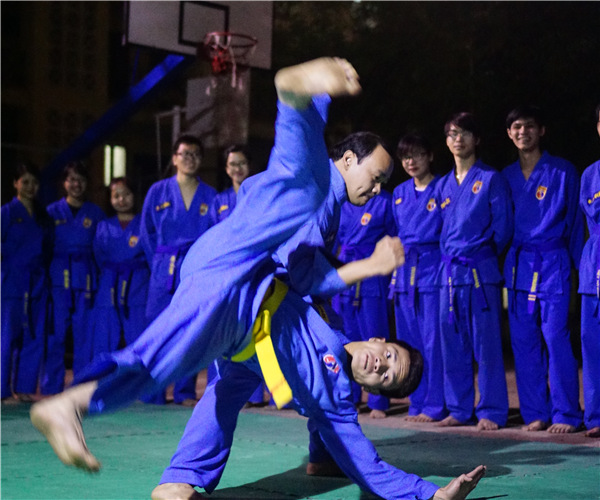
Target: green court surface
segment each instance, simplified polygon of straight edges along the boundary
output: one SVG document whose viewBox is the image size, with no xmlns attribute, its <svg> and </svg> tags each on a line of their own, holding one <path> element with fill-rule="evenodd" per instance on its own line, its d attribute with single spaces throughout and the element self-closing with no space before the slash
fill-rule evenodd
<svg viewBox="0 0 600 500">
<path fill-rule="evenodd" d="M 172 405 L 157 406 L 137 404 L 120 413 L 84 420 L 88 445 L 104 465 L 100 474 L 90 475 L 64 466 L 54 455 L 49 446 L 30 424 L 28 417 L 29 404 L 2 405 L 1 499 L 90 499 L 148 499 L 177 444 L 192 410 Z M 555 442 L 512 440 L 509 434 L 494 434 L 443 432 L 403 427 L 393 423 L 402 419 L 402 415 L 394 415 L 378 423 L 360 416 L 364 432 L 374 443 L 382 458 L 391 464 L 441 485 L 481 463 L 488 465 L 488 473 L 469 499 L 537 500 L 600 499 L 600 449 L 596 444 L 560 444 Z M 346 479 L 318 478 L 305 476 L 308 436 L 305 419 L 296 417 L 291 410 L 279 411 L 268 409 L 246 410 L 241 413 L 230 459 L 219 487 L 209 498 L 226 499 L 366 499 L 373 498 Z"/>
</svg>

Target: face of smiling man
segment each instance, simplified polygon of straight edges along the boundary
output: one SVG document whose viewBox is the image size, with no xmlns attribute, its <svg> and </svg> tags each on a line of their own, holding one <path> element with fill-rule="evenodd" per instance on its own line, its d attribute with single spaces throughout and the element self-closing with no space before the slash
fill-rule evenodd
<svg viewBox="0 0 600 500">
<path fill-rule="evenodd" d="M 347 352 L 352 356 L 351 368 L 354 380 L 368 391 L 376 393 L 382 390 L 392 390 L 398 387 L 407 377 L 410 369 L 410 355 L 408 351 L 399 345 L 387 342 L 382 338 L 372 338 L 367 341 L 350 343 L 345 345 Z"/>
</svg>

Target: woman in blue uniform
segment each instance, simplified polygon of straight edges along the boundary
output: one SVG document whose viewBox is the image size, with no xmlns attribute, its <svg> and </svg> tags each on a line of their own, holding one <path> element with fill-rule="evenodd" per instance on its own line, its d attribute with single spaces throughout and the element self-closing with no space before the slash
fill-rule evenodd
<svg viewBox="0 0 600 500">
<path fill-rule="evenodd" d="M 99 223 L 94 241 L 94 255 L 100 271 L 99 283 L 94 306 L 95 325 L 94 332 L 94 355 L 103 352 L 111 352 L 118 348 L 122 331 L 125 345 L 132 343 L 147 326 L 145 311 L 150 273 L 141 243 L 139 241 L 141 217 L 134 212 L 134 195 L 130 181 L 123 177 L 112 179 L 109 187 L 110 191 L 111 205 L 117 214 Z"/>
<path fill-rule="evenodd" d="M 418 135 L 407 135 L 399 141 L 396 153 L 410 179 L 396 187 L 393 193 L 393 212 L 399 237 L 403 243 L 407 262 L 395 271 L 390 286 L 390 292 L 394 300 L 397 339 L 405 341 L 419 350 L 424 356 L 424 368 L 423 377 L 417 390 L 411 394 L 407 421 L 428 422 L 441 420 L 447 416 L 444 401 L 444 385 L 439 320 L 439 287 L 435 282 L 441 261 L 439 243 L 442 221 L 440 211 L 435 199 L 435 188 L 439 179 L 430 172 L 433 153 L 428 140 Z"/>
<path fill-rule="evenodd" d="M 180 281 L 180 269 L 184 258 L 192 244 L 210 227 L 209 209 L 216 194 L 216 190 L 199 179 L 198 174 L 204 152 L 202 142 L 192 135 L 183 135 L 173 145 L 172 165 L 175 170 L 175 175 L 157 182 L 150 187 L 145 199 L 142 211 L 140 237 L 151 271 L 146 314 L 148 323 L 152 322 L 169 304 Z M 196 376 L 190 376 L 175 383 L 173 396 L 175 404 L 193 405 L 196 401 Z M 166 401 L 165 395 L 158 394 L 152 402 L 163 405 Z"/>
<path fill-rule="evenodd" d="M 93 337 L 93 332 L 91 328 L 93 297 L 97 283 L 97 270 L 93 255 L 92 247 L 97 225 L 106 215 L 96 204 L 86 201 L 86 191 L 88 179 L 87 170 L 81 161 L 74 161 L 67 164 L 63 171 L 62 179 L 66 197 L 48 206 L 47 211 L 54 225 L 53 254 L 50 269 L 51 291 L 54 319 L 54 329 L 48 337 L 42 382 L 42 394 L 54 394 L 62 391 L 64 386 L 65 368 L 64 360 L 67 331 L 71 327 L 73 339 L 73 372 L 75 377 L 83 367 L 91 361 Z"/>
<path fill-rule="evenodd" d="M 50 252 L 49 245 L 50 227 L 47 215 L 35 198 L 39 188 L 39 172 L 35 166 L 28 164 L 22 164 L 17 167 L 13 182 L 17 195 L 1 209 L 1 233 L 2 255 L 1 280 L 1 373 L 2 381 L 1 396 L 3 400 L 15 393 L 19 399 L 30 402 L 37 389 L 44 350 L 49 292 L 47 270 L 47 259 Z"/>
</svg>

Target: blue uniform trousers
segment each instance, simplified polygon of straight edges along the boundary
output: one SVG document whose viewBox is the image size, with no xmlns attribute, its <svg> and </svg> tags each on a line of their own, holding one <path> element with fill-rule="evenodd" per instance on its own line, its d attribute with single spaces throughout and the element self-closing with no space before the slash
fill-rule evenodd
<svg viewBox="0 0 600 500">
<path fill-rule="evenodd" d="M 91 361 L 93 352 L 93 333 L 90 328 L 93 314 L 83 290 L 72 290 L 72 303 L 68 300 L 64 288 L 55 287 L 51 289 L 53 306 L 53 330 L 47 337 L 47 342 L 41 386 L 43 394 L 56 394 L 64 390 L 65 368 L 64 358 L 65 354 L 67 332 L 70 325 L 72 329 L 73 343 L 73 375 L 75 376 Z"/>
<path fill-rule="evenodd" d="M 93 312 L 96 317 L 96 322 L 94 328 L 94 356 L 101 353 L 114 351 L 118 348 L 122 331 L 125 345 L 128 345 L 134 342 L 144 330 L 147 325 L 145 310 L 145 305 L 141 305 L 123 306 L 119 305 L 115 307 L 96 307 Z"/>
<path fill-rule="evenodd" d="M 346 295 L 339 295 L 334 298 L 333 303 L 338 314 L 342 317 L 345 335 L 352 341 L 363 341 L 373 337 L 383 337 L 389 340 L 389 328 L 387 302 L 386 297 L 374 297 L 366 296 L 360 297 L 360 302 L 358 306 L 353 305 L 354 297 Z M 386 411 L 389 407 L 389 398 L 380 395 L 368 394 L 368 408 Z M 361 402 L 361 386 L 353 381 L 352 386 L 355 403 Z"/>
<path fill-rule="evenodd" d="M 579 388 L 577 363 L 572 350 L 568 326 L 569 286 L 563 295 L 538 295 L 533 314 L 528 314 L 528 291 L 509 291 L 509 320 L 521 414 L 526 425 L 538 419 L 545 422 L 568 424 L 577 427 L 582 424 L 582 416 L 579 404 Z"/>
<path fill-rule="evenodd" d="M 449 320 L 449 293 L 446 287 L 442 288 L 440 296 L 440 327 L 445 378 L 444 393 L 448 413 L 462 423 L 466 423 L 472 420 L 475 400 L 473 359 L 478 363 L 478 384 L 480 397 L 474 412 L 478 419 L 486 418 L 502 426 L 506 424 L 508 413 L 508 399 L 501 340 L 501 290 L 499 285 L 482 284 L 488 305 L 488 309 L 481 309 L 480 302 L 475 293 L 475 285 L 463 285 L 454 287 L 453 301 L 455 316 L 453 324 Z"/>
<path fill-rule="evenodd" d="M 439 320 L 439 291 L 417 291 L 414 306 L 408 293 L 394 292 L 394 303 L 396 323 L 396 338 L 406 342 L 421 352 L 423 356 L 424 363 L 422 380 L 418 387 L 410 396 L 409 415 L 418 415 L 422 413 L 436 420 L 441 420 L 447 416 L 444 400 L 444 378 Z"/>
<path fill-rule="evenodd" d="M 11 387 L 16 393 L 31 394 L 36 394 L 44 352 L 48 299 L 47 294 L 31 299 L 29 306 L 29 325 L 28 329 L 23 329 L 24 315 L 24 303 L 22 299 L 3 298 L 1 309 L 1 395 L 3 399 L 11 396 Z"/>
<path fill-rule="evenodd" d="M 599 312 L 600 300 L 594 295 L 582 294 L 581 340 L 582 344 L 583 370 L 584 414 L 584 423 L 588 429 L 600 426 L 600 323 Z"/>
</svg>

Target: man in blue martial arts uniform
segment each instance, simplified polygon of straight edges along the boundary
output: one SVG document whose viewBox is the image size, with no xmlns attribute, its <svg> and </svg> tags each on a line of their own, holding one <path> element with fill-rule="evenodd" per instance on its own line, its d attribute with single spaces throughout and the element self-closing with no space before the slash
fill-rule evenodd
<svg viewBox="0 0 600 500">
<path fill-rule="evenodd" d="M 330 178 L 329 161 L 323 138 L 329 98 L 311 96 L 326 93 L 332 96 L 357 94 L 361 89 L 354 68 L 344 60 L 323 58 L 279 71 L 275 79 L 279 100 L 275 142 L 267 172 L 240 201 L 234 214 L 208 231 L 190 250 L 182 268 L 182 280 L 170 305 L 130 348 L 108 355 L 91 366 L 81 384 L 33 406 L 31 412 L 32 422 L 46 437 L 63 463 L 92 471 L 99 471 L 100 465 L 85 444 L 79 416 L 115 410 L 130 403 L 140 395 L 155 392 L 179 377 L 205 367 L 213 360 L 225 356 L 234 358 L 262 345 L 252 327 L 260 309 L 259 333 L 266 329 L 270 300 L 279 295 L 272 279 L 275 267 L 270 255 L 301 227 L 320 207 L 328 191 Z M 273 336 L 268 336 L 273 354 L 270 364 L 261 366 L 269 371 L 280 366 L 280 374 L 289 384 L 294 401 L 304 401 L 319 420 L 319 432 L 340 454 L 344 453 L 347 435 L 341 434 L 331 412 L 338 409 L 340 394 L 334 391 L 328 373 L 337 375 L 348 362 L 345 352 L 350 352 L 359 382 L 378 388 L 401 386 L 410 371 L 410 355 L 404 348 L 373 342 L 344 346 L 312 307 L 297 294 L 291 292 L 280 304 L 281 313 L 273 315 Z M 390 158 L 382 147 L 364 160 L 363 173 L 347 191 L 354 200 L 368 200 L 373 196 L 380 178 L 388 170 Z M 439 493 L 441 498 L 462 498 L 473 489 L 486 470 L 480 465 L 470 473 L 453 480 L 445 490 L 416 477 L 396 472 L 428 496 Z M 369 465 L 376 468 L 379 481 L 387 484 L 390 478 L 382 461 L 376 460 Z M 357 466 L 363 463 L 346 459 L 347 473 L 358 480 L 362 480 Z M 312 393 L 313 383 L 321 383 L 324 408 L 320 409 Z M 326 335 L 327 341 L 299 334 L 299 329 L 308 335 L 308 323 L 319 334 Z M 341 427 L 353 436 L 359 424 L 346 421 Z M 401 256 L 401 244 L 393 247 L 392 266 Z M 306 373 L 326 362 L 329 368 L 315 372 L 318 380 Z M 355 156 L 348 159 L 348 169 L 359 169 Z M 246 360 L 257 365 L 254 356 Z M 230 364 L 246 368 L 244 363 Z M 351 268 L 349 274 L 358 272 Z"/>
<path fill-rule="evenodd" d="M 507 116 L 506 125 L 508 135 L 518 150 L 519 159 L 501 172 L 510 185 L 515 208 L 515 222 L 514 237 L 505 261 L 504 275 L 509 294 L 509 322 L 521 414 L 527 431 L 539 431 L 545 429 L 552 433 L 573 433 L 582 423 L 582 414 L 579 404 L 579 387 L 577 363 L 571 347 L 568 321 L 571 292 L 571 268 L 578 268 L 583 245 L 584 230 L 582 213 L 579 208 L 579 175 L 572 163 L 541 150 L 540 142 L 545 133 L 545 123 L 540 109 L 532 106 L 524 106 L 512 110 Z"/>
<path fill-rule="evenodd" d="M 465 425 L 472 421 L 475 398 L 473 359 L 478 363 L 478 381 L 480 396 L 475 412 L 478 430 L 495 430 L 505 425 L 508 415 L 508 399 L 501 340 L 501 276 L 497 258 L 510 240 L 513 229 L 513 210 L 508 186 L 502 175 L 476 158 L 476 148 L 480 140 L 479 127 L 471 113 L 458 113 L 445 124 L 446 144 L 454 157 L 455 167 L 437 183 L 436 202 L 441 211 L 443 222 L 440 238 L 442 261 L 440 308 L 440 323 L 445 379 L 444 394 L 449 415 L 436 425 L 445 426 Z"/>
<path fill-rule="evenodd" d="M 339 247 L 338 258 L 343 262 L 351 262 L 369 257 L 374 250 L 377 242 L 385 236 L 397 236 L 392 210 L 392 194 L 383 190 L 363 206 L 356 206 L 348 202 L 342 206 L 337 243 Z M 385 276 L 374 276 L 347 287 L 333 299 L 333 307 L 341 315 L 344 325 L 344 332 L 351 340 L 367 340 L 372 337 L 389 337 L 389 318 L 387 294 L 391 275 Z M 370 418 L 385 418 L 389 405 L 389 399 L 381 395 L 369 394 L 367 405 L 371 409 Z M 353 383 L 354 403 L 360 403 L 362 394 L 361 387 Z"/>
<path fill-rule="evenodd" d="M 582 303 L 581 320 L 581 333 L 583 376 L 584 414 L 584 422 L 587 429 L 585 433 L 586 437 L 600 438 L 600 160 L 587 167 L 582 176 L 581 183 L 580 205 L 586 217 L 589 231 L 589 238 L 584 247 L 579 270 L 579 291 Z M 600 136 L 600 104 L 596 109 L 597 129 Z"/>
</svg>

